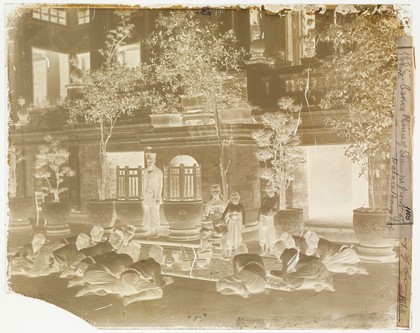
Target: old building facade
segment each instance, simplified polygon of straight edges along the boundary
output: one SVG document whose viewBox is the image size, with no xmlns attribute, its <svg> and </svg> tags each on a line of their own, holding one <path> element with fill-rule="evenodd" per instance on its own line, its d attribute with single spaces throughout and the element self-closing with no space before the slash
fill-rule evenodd
<svg viewBox="0 0 420 333">
<path fill-rule="evenodd" d="M 320 94 L 327 84 L 319 77 L 311 76 L 311 69 L 331 51 L 328 45 L 315 42 L 308 37 L 307 30 L 327 23 L 334 18 L 328 7 L 326 13 L 309 15 L 299 12 L 287 12 L 275 15 L 253 9 L 197 10 L 197 16 L 204 22 L 210 20 L 223 22 L 222 29 L 233 29 L 238 39 L 238 48 L 243 48 L 250 53 L 238 77 L 244 84 L 249 101 L 253 106 L 251 111 L 237 119 L 221 120 L 221 134 L 225 150 L 225 159 L 229 164 L 227 179 L 230 190 L 239 192 L 247 209 L 247 223 L 256 221 L 261 200 L 261 184 L 258 174 L 260 165 L 255 156 L 256 146 L 251 132 L 261 127 L 260 118 L 261 113 L 275 111 L 279 97 L 289 96 L 302 105 L 300 129 L 302 155 L 305 159 L 296 179 L 288 189 L 288 204 L 304 209 L 305 219 L 350 219 L 352 207 L 360 206 L 367 197 L 366 185 L 358 178 L 356 169 L 344 156 L 343 142 L 323 124 L 326 116 L 344 114 L 343 110 L 323 110 L 318 106 Z M 76 211 L 84 211 L 87 200 L 97 198 L 97 181 L 100 168 L 99 161 L 98 130 L 94 125 L 73 127 L 67 124 L 67 115 L 57 104 L 69 96 L 71 83 L 71 60 L 77 59 L 80 70 L 99 68 L 103 59 L 97 50 L 103 47 L 107 31 L 115 26 L 112 9 L 63 7 L 43 7 L 21 10 L 21 16 L 8 26 L 8 59 L 10 115 L 10 142 L 21 151 L 24 158 L 18 172 L 17 195 L 30 196 L 41 188 L 40 180 L 34 177 L 35 156 L 46 133 L 60 137 L 70 152 L 69 164 L 78 174 L 68 181 L 68 191 L 63 194 Z M 109 145 L 109 155 L 114 176 L 116 167 L 144 165 L 144 150 L 150 145 L 157 153 L 157 165 L 162 168 L 178 155 L 190 155 L 200 164 L 203 201 L 208 201 L 210 185 L 222 182 L 219 165 L 220 149 L 213 113 L 203 112 L 193 117 L 187 112 L 180 115 L 181 121 L 177 126 L 152 124 L 149 109 L 135 111 L 133 116 L 120 119 Z M 143 40 L 153 31 L 155 18 L 169 10 L 149 10 L 135 10 L 131 19 L 135 26 L 133 37 L 119 52 L 119 61 L 127 66 L 134 66 L 147 61 L 149 56 Z M 109 199 L 116 199 L 116 176 L 110 179 Z M 185 112 L 198 107 L 199 102 L 183 101 Z"/>
</svg>

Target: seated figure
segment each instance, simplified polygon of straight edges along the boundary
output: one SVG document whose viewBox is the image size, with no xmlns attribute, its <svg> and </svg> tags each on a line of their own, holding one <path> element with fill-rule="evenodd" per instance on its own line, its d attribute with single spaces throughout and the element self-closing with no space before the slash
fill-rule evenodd
<svg viewBox="0 0 420 333">
<path fill-rule="evenodd" d="M 306 231 L 303 235 L 303 237 L 295 237 L 298 249 L 302 252 L 307 254 L 311 253 L 319 258 L 329 271 L 336 273 L 346 273 L 350 275 L 359 274 L 367 275 L 368 273 L 365 268 L 361 264 L 360 259 L 354 249 L 347 245 L 332 242 L 320 237 L 314 232 L 310 231 Z"/>
<path fill-rule="evenodd" d="M 276 278 L 281 279 L 284 284 L 284 290 L 292 291 L 295 290 L 305 290 L 310 289 L 319 292 L 323 290 L 327 290 L 334 291 L 331 274 L 318 257 L 314 256 L 309 256 L 293 248 L 288 249 L 286 243 L 279 239 L 273 246 L 272 251 L 281 264 L 281 269 L 270 271 L 270 275 Z"/>
<path fill-rule="evenodd" d="M 124 306 L 134 302 L 161 298 L 163 295 L 163 287 L 169 284 L 173 283 L 173 279 L 169 277 L 162 278 L 161 271 L 161 265 L 155 259 L 161 262 L 165 260 L 162 248 L 157 246 L 152 249 L 151 254 L 156 257 L 137 261 L 131 265 L 116 278 L 106 283 L 96 284 L 91 284 L 87 283 L 84 288 L 77 293 L 76 297 L 87 295 L 98 295 L 117 294 L 122 296 Z"/>
<path fill-rule="evenodd" d="M 258 254 L 240 253 L 233 258 L 233 262 L 234 274 L 223 278 L 216 282 L 216 289 L 223 295 L 237 295 L 248 298 L 250 294 L 262 293 L 265 289 L 266 279 L 266 273 L 264 264 L 262 259 Z M 237 249 L 237 251 L 246 251 L 246 247 L 240 245 Z"/>
<path fill-rule="evenodd" d="M 226 207 L 226 202 L 221 192 L 221 188 L 219 184 L 211 185 L 211 191 L 212 197 L 203 207 L 202 221 L 201 222 L 202 227 L 200 230 L 200 247 L 199 252 L 207 250 L 211 245 L 209 242 L 210 238 L 218 239 L 227 231 L 226 228 L 215 228 L 215 226 L 220 224 L 222 215 Z M 225 246 L 225 242 L 220 245 Z M 225 247 L 221 251 L 226 251 Z"/>
</svg>

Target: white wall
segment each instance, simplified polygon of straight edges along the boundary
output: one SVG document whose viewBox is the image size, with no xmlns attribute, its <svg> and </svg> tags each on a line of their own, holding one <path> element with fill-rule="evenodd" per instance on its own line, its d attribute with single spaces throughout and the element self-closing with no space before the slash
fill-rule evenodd
<svg viewBox="0 0 420 333">
<path fill-rule="evenodd" d="M 123 167 L 127 166 L 131 168 L 136 168 L 140 165 L 142 167 L 144 167 L 145 163 L 144 162 L 144 152 L 142 151 L 136 151 L 134 152 L 111 152 L 107 153 L 108 158 L 113 166 L 118 166 Z"/>
<path fill-rule="evenodd" d="M 307 151 L 308 183 L 309 219 L 323 220 L 335 223 L 352 223 L 352 210 L 368 203 L 368 186 L 367 182 L 363 177 L 359 178 L 359 168 L 344 156 L 345 149 L 345 145 L 331 145 L 327 146 L 316 146 L 306 147 Z"/>
</svg>

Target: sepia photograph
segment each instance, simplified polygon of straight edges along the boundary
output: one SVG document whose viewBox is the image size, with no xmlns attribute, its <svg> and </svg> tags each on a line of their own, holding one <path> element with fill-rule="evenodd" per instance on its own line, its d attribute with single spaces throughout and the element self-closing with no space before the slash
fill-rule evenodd
<svg viewBox="0 0 420 333">
<path fill-rule="evenodd" d="M 413 168 L 414 93 L 415 63 L 411 5 L 385 4 L 271 4 L 263 5 L 155 6 L 69 3 L 4 4 L 5 107 L 5 173 L 4 216 L 5 287 L 9 298 L 22 296 L 54 305 L 98 329 L 125 329 L 274 330 L 409 329 L 412 325 L 412 310 Z"/>
</svg>

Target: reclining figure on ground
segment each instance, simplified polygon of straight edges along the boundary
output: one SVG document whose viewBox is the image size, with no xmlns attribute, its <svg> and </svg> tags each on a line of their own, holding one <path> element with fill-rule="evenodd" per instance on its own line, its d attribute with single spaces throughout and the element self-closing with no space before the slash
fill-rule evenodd
<svg viewBox="0 0 420 333">
<path fill-rule="evenodd" d="M 127 305 L 134 302 L 161 298 L 163 295 L 163 287 L 173 283 L 172 277 L 162 277 L 161 272 L 161 266 L 165 261 L 165 257 L 163 253 L 163 248 L 159 246 L 153 245 L 149 252 L 149 258 L 144 260 L 140 260 L 132 264 L 117 277 L 110 274 L 106 276 L 107 281 L 102 283 L 100 280 L 94 284 L 86 282 L 84 288 L 77 293 L 76 297 L 91 295 L 98 295 L 102 296 L 110 294 L 117 294 L 123 298 L 123 304 Z"/>
<path fill-rule="evenodd" d="M 45 276 L 63 270 L 67 265 L 67 259 L 86 247 L 92 246 L 101 240 L 104 232 L 103 228 L 99 226 L 94 226 L 91 231 L 89 236 L 82 233 L 57 241 L 47 241 L 45 236 L 40 233 L 35 234 L 31 243 L 25 245 L 18 250 L 11 260 L 10 265 L 10 273 L 13 275 L 25 275 L 31 277 Z"/>
<path fill-rule="evenodd" d="M 235 255 L 233 259 L 233 264 L 234 274 L 223 278 L 216 282 L 216 290 L 223 295 L 237 295 L 246 298 L 251 294 L 256 294 L 264 292 L 267 279 L 265 267 L 262 259 L 259 255 L 247 253 L 247 247 L 242 244 L 237 248 L 236 253 L 240 252 L 240 254 Z"/>
<path fill-rule="evenodd" d="M 63 263 L 65 267 L 62 269 L 61 278 L 70 278 L 74 276 L 79 264 L 83 261 L 89 263 L 91 258 L 111 252 L 122 254 L 131 251 L 131 246 L 135 248 L 138 246 L 131 243 L 138 243 L 132 239 L 134 235 L 134 227 L 130 226 L 126 226 L 126 227 L 113 230 L 106 241 L 99 242 L 93 246 L 85 248 L 75 253 L 71 256 Z"/>
<path fill-rule="evenodd" d="M 282 266 L 277 270 L 271 270 L 269 275 L 277 280 L 276 282 L 280 284 L 280 289 L 287 291 L 304 290 L 314 290 L 317 292 L 324 290 L 335 291 L 332 282 L 332 275 L 318 257 L 314 256 L 309 256 L 300 252 L 282 240 L 278 240 L 273 246 L 271 250 Z"/>
<path fill-rule="evenodd" d="M 89 234 L 90 240 L 89 246 L 93 246 L 97 244 L 99 242 L 101 242 L 105 240 L 104 235 L 104 228 L 99 225 L 94 225 L 91 229 Z M 67 238 L 61 240 L 58 242 L 64 245 L 75 244 L 78 236 L 80 235 L 78 233 L 77 235 L 73 235 Z"/>
<path fill-rule="evenodd" d="M 131 248 L 125 253 L 118 253 L 113 251 L 93 257 L 88 257 L 82 260 L 76 267 L 73 279 L 68 282 L 68 287 L 78 286 L 82 286 L 86 283 L 95 284 L 105 283 L 114 281 L 118 277 L 135 262 L 137 262 L 140 258 L 141 244 L 137 242 L 132 244 Z"/>
<path fill-rule="evenodd" d="M 367 271 L 361 264 L 360 258 L 354 249 L 347 245 L 332 242 L 320 237 L 313 231 L 307 231 L 303 233 L 302 237 L 297 236 L 293 236 L 296 244 L 296 248 L 302 253 L 308 255 L 313 255 L 319 258 L 329 271 L 335 273 L 345 273 L 351 275 L 357 274 L 368 275 Z"/>
</svg>

